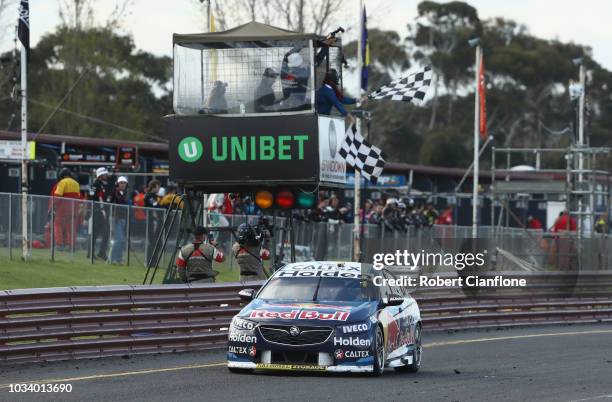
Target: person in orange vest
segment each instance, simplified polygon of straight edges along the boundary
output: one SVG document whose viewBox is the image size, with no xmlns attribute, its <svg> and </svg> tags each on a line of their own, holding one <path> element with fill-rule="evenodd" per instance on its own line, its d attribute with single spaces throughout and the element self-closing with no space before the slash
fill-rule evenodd
<svg viewBox="0 0 612 402">
<path fill-rule="evenodd" d="M 138 190 L 133 197 L 133 205 L 140 208 L 135 208 L 134 214 L 134 218 L 138 221 L 144 221 L 146 218 L 146 213 L 144 209 L 141 208 L 144 207 L 145 190 L 144 185 L 141 185 Z"/>
<path fill-rule="evenodd" d="M 74 247 L 76 236 L 76 232 L 79 225 L 78 212 L 79 204 L 75 201 L 81 198 L 79 183 L 71 176 L 71 171 L 67 168 L 63 168 L 60 172 L 58 182 L 52 195 L 57 198 L 55 202 L 55 222 L 54 229 L 55 243 L 57 247 Z"/>
</svg>

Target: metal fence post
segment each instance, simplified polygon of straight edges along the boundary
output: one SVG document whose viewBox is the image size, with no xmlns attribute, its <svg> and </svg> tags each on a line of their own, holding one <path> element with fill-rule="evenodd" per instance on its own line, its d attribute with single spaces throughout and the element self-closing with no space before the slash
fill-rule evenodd
<svg viewBox="0 0 612 402">
<path fill-rule="evenodd" d="M 51 217 L 50 226 L 49 231 L 50 229 L 50 255 L 51 253 L 50 259 L 51 261 L 55 261 L 55 198 L 53 195 L 51 198 Z"/>
<path fill-rule="evenodd" d="M 12 194 L 9 194 L 9 234 L 8 238 L 9 256 L 9 260 L 12 260 L 12 243 L 13 241 L 12 236 L 13 238 L 12 231 Z"/>
<path fill-rule="evenodd" d="M 149 252 L 148 242 L 149 244 L 149 208 L 146 208 L 145 213 L 145 241 L 144 245 L 145 267 L 147 267 L 149 259 L 148 250 Z"/>
<path fill-rule="evenodd" d="M 126 232 L 126 243 L 125 241 L 126 247 L 126 265 L 129 266 L 130 264 L 130 252 L 131 246 L 130 248 L 131 236 L 131 228 L 132 206 L 128 203 L 127 210 Z"/>
<path fill-rule="evenodd" d="M 71 204 L 71 219 L 70 232 L 71 234 L 70 239 L 71 257 L 71 261 L 74 261 L 75 248 L 75 244 L 77 239 L 77 235 L 75 227 L 75 200 L 72 199 L 70 200 Z"/>
<path fill-rule="evenodd" d="M 89 226 L 90 228 L 90 260 L 91 264 L 94 264 L 94 250 L 95 242 L 94 238 L 95 226 L 95 217 L 94 204 L 94 200 L 92 199 L 90 205 L 91 203 L 91 217 L 90 222 L 91 222 Z"/>
</svg>

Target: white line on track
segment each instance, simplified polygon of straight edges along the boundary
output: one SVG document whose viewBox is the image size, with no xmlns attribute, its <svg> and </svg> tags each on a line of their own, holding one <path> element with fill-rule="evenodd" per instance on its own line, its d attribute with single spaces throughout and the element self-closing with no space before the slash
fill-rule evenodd
<svg viewBox="0 0 612 402">
<path fill-rule="evenodd" d="M 601 395 L 587 398 L 581 399 L 572 400 L 571 402 L 576 402 L 589 401 L 601 399 L 610 398 L 612 399 L 612 394 L 607 394 L 609 395 Z"/>
</svg>

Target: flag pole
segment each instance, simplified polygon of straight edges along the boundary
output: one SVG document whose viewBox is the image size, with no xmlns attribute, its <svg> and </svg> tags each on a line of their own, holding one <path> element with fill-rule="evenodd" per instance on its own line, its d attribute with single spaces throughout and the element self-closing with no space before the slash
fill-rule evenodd
<svg viewBox="0 0 612 402">
<path fill-rule="evenodd" d="M 353 261 L 357 262 L 361 261 L 360 239 L 361 231 L 360 201 L 361 197 L 361 190 L 360 186 L 361 176 L 359 171 L 355 168 L 354 173 L 354 214 L 353 237 Z M 357 55 L 358 65 L 357 70 L 358 76 L 356 88 L 356 95 L 357 99 L 356 108 L 361 106 L 360 98 L 361 92 L 363 61 L 362 57 L 364 49 L 362 49 L 363 21 L 363 0 L 359 0 L 359 26 L 357 42 Z M 356 116 L 356 127 L 358 133 L 361 127 L 361 118 Z"/>
<path fill-rule="evenodd" d="M 480 97 L 479 90 L 481 46 L 477 42 L 475 52 L 475 99 L 474 122 L 474 129 L 473 170 L 473 185 L 472 220 L 472 238 L 477 238 L 478 234 L 478 198 L 479 176 L 479 121 Z"/>
<path fill-rule="evenodd" d="M 21 68 L 21 99 L 22 103 L 21 108 L 21 146 L 22 150 L 21 173 L 21 191 L 22 195 L 21 210 L 22 240 L 22 259 L 27 261 L 30 256 L 29 250 L 28 227 L 28 210 L 27 206 L 28 194 L 28 165 L 27 161 L 28 155 L 27 126 L 27 48 L 22 44 L 21 49 L 21 56 L 20 60 Z"/>
</svg>

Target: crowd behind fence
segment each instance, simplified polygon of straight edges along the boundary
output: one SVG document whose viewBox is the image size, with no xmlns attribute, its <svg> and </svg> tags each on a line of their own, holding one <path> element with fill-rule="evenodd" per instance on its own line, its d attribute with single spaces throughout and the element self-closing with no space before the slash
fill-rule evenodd
<svg viewBox="0 0 612 402">
<path fill-rule="evenodd" d="M 177 225 L 171 229 L 161 228 L 161 222 L 169 210 L 110 204 L 38 195 L 28 195 L 28 239 L 33 258 L 82 262 L 95 262 L 144 267 L 151 254 L 160 230 L 173 230 L 158 266 L 166 267 L 171 259 L 175 258 Z M 573 234 L 555 234 L 534 230 L 500 227 L 479 227 L 480 246 L 487 249 L 498 270 L 569 269 L 577 267 L 585 269 L 607 269 L 612 266 L 612 244 L 608 235 L 593 234 L 589 239 L 578 238 Z M 361 226 L 362 236 L 362 261 L 371 261 L 375 253 L 393 253 L 397 250 L 408 250 L 412 252 L 461 252 L 462 240 L 471 238 L 471 227 L 440 225 L 418 228 L 411 225 L 402 231 L 390 231 L 380 224 L 366 224 Z M 293 220 L 297 261 L 320 260 L 351 260 L 353 253 L 353 224 L 333 221 L 319 222 Z M 21 194 L 0 193 L 0 258 L 17 259 L 21 254 Z M 257 216 L 211 214 L 209 224 L 237 226 L 245 222 L 255 223 Z M 276 234 L 271 245 L 274 255 L 282 250 L 288 256 L 289 244 L 281 244 L 281 236 Z M 224 250 L 230 250 L 233 240 L 228 232 L 216 234 L 218 242 Z M 269 218 L 276 228 L 283 227 L 283 217 Z M 233 270 L 238 268 L 230 255 L 229 263 Z M 449 243 L 443 239 L 453 239 Z"/>
</svg>

